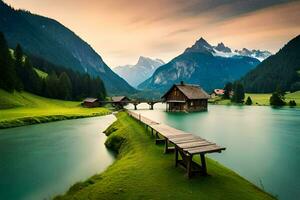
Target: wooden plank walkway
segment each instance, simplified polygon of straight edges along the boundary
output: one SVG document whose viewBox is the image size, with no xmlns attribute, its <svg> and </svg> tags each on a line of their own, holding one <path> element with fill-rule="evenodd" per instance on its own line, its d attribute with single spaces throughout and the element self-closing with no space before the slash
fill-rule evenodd
<svg viewBox="0 0 300 200">
<path fill-rule="evenodd" d="M 218 152 L 219 153 L 227 148 L 221 147 L 214 143 L 208 141 L 198 136 L 192 134 L 169 126 L 152 120 L 137 113 L 132 111 L 128 110 L 128 114 L 145 125 L 146 127 L 151 129 L 152 135 L 155 132 L 156 143 L 163 142 L 165 143 L 165 148 L 164 152 L 167 153 L 175 150 L 175 166 L 178 166 L 178 164 L 186 169 L 187 175 L 189 178 L 194 174 L 198 172 L 203 175 L 207 175 L 207 170 L 206 165 L 205 154 Z M 201 165 L 193 161 L 193 156 L 200 155 Z M 180 154 L 181 159 L 178 158 Z"/>
</svg>

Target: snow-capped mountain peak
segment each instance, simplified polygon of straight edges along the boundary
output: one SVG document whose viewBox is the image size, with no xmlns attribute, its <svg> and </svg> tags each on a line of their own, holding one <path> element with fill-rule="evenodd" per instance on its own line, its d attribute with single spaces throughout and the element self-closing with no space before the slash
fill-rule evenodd
<svg viewBox="0 0 300 200">
<path fill-rule="evenodd" d="M 160 59 L 152 59 L 147 57 L 141 56 L 140 56 L 137 63 L 134 65 L 129 65 L 121 66 L 114 68 L 114 71 L 120 76 L 126 80 L 131 85 L 135 87 L 143 81 L 150 77 L 157 68 L 162 65 L 166 63 Z"/>
<path fill-rule="evenodd" d="M 215 50 L 220 51 L 226 53 L 231 53 L 232 52 L 230 48 L 225 46 L 222 41 L 221 43 L 220 43 L 215 47 L 214 48 Z"/>
<path fill-rule="evenodd" d="M 198 52 L 205 53 L 210 52 L 210 53 L 214 52 L 213 48 L 205 39 L 201 37 L 200 39 L 196 41 L 194 45 L 191 47 L 186 49 L 185 52 L 185 53 L 192 52 Z"/>
</svg>

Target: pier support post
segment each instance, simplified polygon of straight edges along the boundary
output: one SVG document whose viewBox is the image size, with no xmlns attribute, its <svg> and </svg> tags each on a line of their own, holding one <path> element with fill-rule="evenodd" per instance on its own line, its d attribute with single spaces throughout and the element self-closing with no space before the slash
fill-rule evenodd
<svg viewBox="0 0 300 200">
<path fill-rule="evenodd" d="M 169 144 L 168 139 L 165 139 L 165 148 L 164 153 L 167 154 L 168 152 L 168 142 Z"/>
<path fill-rule="evenodd" d="M 206 165 L 205 154 L 200 154 L 201 164 L 201 166 L 202 172 L 204 176 L 207 175 L 207 169 Z"/>
<path fill-rule="evenodd" d="M 154 104 L 155 103 L 151 103 L 150 106 L 150 110 L 153 110 Z"/>
<path fill-rule="evenodd" d="M 178 150 L 175 146 L 175 167 L 179 166 L 178 165 Z"/>
<path fill-rule="evenodd" d="M 154 109 L 154 104 L 156 103 L 152 102 L 147 102 L 149 106 L 149 109 L 152 110 Z"/>
<path fill-rule="evenodd" d="M 192 174 L 192 157 L 194 156 L 191 155 L 187 157 L 187 174 L 188 178 L 191 178 Z"/>
</svg>

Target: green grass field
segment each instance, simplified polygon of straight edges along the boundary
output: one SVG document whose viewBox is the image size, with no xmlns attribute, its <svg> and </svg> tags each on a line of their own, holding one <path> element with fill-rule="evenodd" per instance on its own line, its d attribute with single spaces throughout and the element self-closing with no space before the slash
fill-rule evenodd
<svg viewBox="0 0 300 200">
<path fill-rule="evenodd" d="M 260 94 L 246 93 L 245 96 L 245 101 L 249 95 L 250 96 L 253 102 L 253 105 L 269 106 L 270 105 L 269 100 L 271 96 L 271 94 Z M 291 100 L 295 100 L 297 104 L 297 107 L 300 107 L 300 91 L 296 91 L 298 92 L 291 93 L 287 93 L 285 96 L 285 100 L 287 103 Z M 224 100 L 218 97 L 209 101 L 214 104 L 227 105 L 232 105 L 231 101 L 229 100 Z"/>
<path fill-rule="evenodd" d="M 84 117 L 104 115 L 111 112 L 106 108 L 83 108 L 80 104 L 80 102 L 66 101 L 45 98 L 25 92 L 19 92 L 9 93 L 5 91 L 0 89 L 0 128 L 5 128 L 38 123 L 54 121 L 66 119 L 71 119 Z"/>
<path fill-rule="evenodd" d="M 143 126 L 125 113 L 125 111 L 117 114 L 118 119 L 108 130 L 106 134 L 109 134 L 106 144 L 114 148 L 114 150 L 119 152 L 116 161 L 103 173 L 94 176 L 83 182 L 78 183 L 72 186 L 66 194 L 55 198 L 59 200 L 66 199 L 138 199 L 185 199 L 200 199 L 204 200 L 213 199 L 234 199 L 232 200 L 241 199 L 245 200 L 252 199 L 258 200 L 261 199 L 275 199 L 229 169 L 210 159 L 207 162 L 209 177 L 196 176 L 189 180 L 185 175 L 185 171 L 179 167 L 175 168 L 174 158 L 174 154 L 163 154 L 163 145 L 155 145 L 154 138 Z"/>
</svg>

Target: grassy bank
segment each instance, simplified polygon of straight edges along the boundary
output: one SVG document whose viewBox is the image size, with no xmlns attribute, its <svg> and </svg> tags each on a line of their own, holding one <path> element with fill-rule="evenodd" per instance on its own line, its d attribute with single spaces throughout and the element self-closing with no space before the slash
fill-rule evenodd
<svg viewBox="0 0 300 200">
<path fill-rule="evenodd" d="M 116 161 L 103 173 L 92 177 L 86 181 L 78 183 L 71 187 L 65 195 L 56 197 L 57 200 L 68 199 L 244 199 L 272 199 L 274 198 L 262 191 L 232 171 L 212 160 L 208 158 L 208 172 L 210 175 L 206 177 L 198 177 L 188 180 L 183 169 L 179 167 L 175 169 L 174 162 L 174 154 L 163 154 L 163 146 L 154 144 L 154 138 L 147 132 L 143 126 L 130 117 L 126 113 L 122 112 L 117 114 L 118 120 L 105 132 L 109 136 L 107 140 L 106 145 L 118 153 Z"/>
<path fill-rule="evenodd" d="M 252 100 L 253 104 L 252 105 L 264 106 L 268 106 L 270 105 L 269 100 L 271 96 L 271 94 L 267 94 L 247 93 L 245 95 L 245 101 L 249 95 L 250 96 Z M 288 103 L 291 100 L 295 100 L 297 104 L 297 107 L 300 107 L 300 91 L 296 91 L 298 92 L 291 93 L 287 93 L 285 96 L 286 99 L 284 100 Z M 232 105 L 235 104 L 230 101 L 231 100 L 226 100 L 219 98 L 221 97 L 217 97 L 208 101 L 213 104 L 224 105 Z"/>
<path fill-rule="evenodd" d="M 105 108 L 92 108 L 90 109 L 81 107 L 80 102 L 66 101 L 50 99 L 42 97 L 25 92 L 19 92 L 9 93 L 3 90 L 0 90 L 0 128 L 4 128 L 13 127 L 31 124 L 48 122 L 67 119 L 72 119 L 85 117 L 105 115 L 111 112 Z"/>
</svg>

